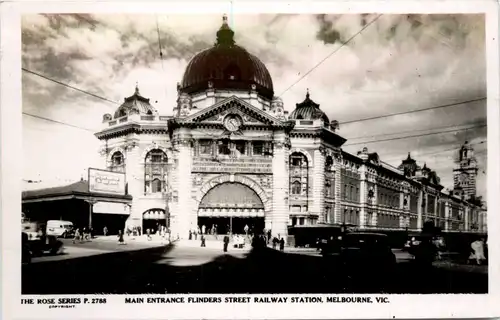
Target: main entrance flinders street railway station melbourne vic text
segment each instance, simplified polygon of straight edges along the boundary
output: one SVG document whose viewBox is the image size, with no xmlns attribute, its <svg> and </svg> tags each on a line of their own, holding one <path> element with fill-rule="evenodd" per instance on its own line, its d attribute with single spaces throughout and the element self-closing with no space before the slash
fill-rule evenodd
<svg viewBox="0 0 500 320">
<path fill-rule="evenodd" d="M 178 95 L 172 116 L 161 116 L 137 88 L 114 113 L 103 115 L 103 129 L 95 135 L 102 143 L 101 154 L 107 170 L 125 172 L 128 194 L 132 196 L 129 216 L 125 220 L 125 227 L 140 227 L 144 230 L 167 226 L 173 237 L 187 238 L 190 230 L 216 228 L 217 233 L 244 233 L 245 225 L 254 231 L 271 230 L 273 235 L 287 236 L 289 226 L 347 225 L 366 230 L 419 230 L 429 220 L 444 231 L 486 231 L 485 210 L 468 201 L 475 193 L 477 167 L 471 146 L 465 143 L 462 149 L 457 151 L 455 189 L 445 193 L 436 172 L 426 166 L 420 166 L 404 151 L 402 165 L 398 169 L 381 161 L 376 153 L 364 148 L 354 156 L 340 149 L 346 140 L 338 134 L 338 121 L 331 121 L 308 93 L 289 115 L 285 110 L 282 100 L 274 95 L 272 79 L 265 65 L 256 57 L 234 43 L 234 34 L 224 18 L 214 46 L 195 55 L 187 65 L 182 81 L 177 87 Z"/>
</svg>

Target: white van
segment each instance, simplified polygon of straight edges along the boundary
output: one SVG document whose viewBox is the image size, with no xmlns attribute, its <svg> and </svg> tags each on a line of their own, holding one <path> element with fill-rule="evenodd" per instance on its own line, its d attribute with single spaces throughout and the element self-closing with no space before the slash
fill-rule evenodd
<svg viewBox="0 0 500 320">
<path fill-rule="evenodd" d="M 74 230 L 73 223 L 70 221 L 56 220 L 49 220 L 48 222 L 47 220 L 47 225 L 46 234 L 49 236 L 64 237 L 62 238 L 71 237 L 73 234 Z"/>
</svg>

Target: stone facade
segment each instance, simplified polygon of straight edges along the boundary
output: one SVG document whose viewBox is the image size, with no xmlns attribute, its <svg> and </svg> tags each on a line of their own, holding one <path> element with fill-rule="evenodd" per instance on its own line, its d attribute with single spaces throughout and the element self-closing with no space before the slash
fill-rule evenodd
<svg viewBox="0 0 500 320">
<path fill-rule="evenodd" d="M 308 91 L 304 101 L 298 104 L 289 116 L 280 97 L 271 97 L 273 83 L 268 75 L 260 69 L 265 68 L 254 55 L 237 63 L 252 63 L 241 67 L 247 71 L 258 66 L 259 73 L 240 75 L 230 55 L 222 55 L 220 65 L 230 65 L 231 69 L 217 70 L 218 66 L 199 65 L 205 56 L 194 57 L 192 61 L 201 71 L 188 67 L 182 84 L 178 85 L 178 98 L 170 116 L 161 116 L 139 92 L 138 88 L 115 113 L 103 115 L 102 130 L 95 135 L 102 141 L 103 168 L 125 172 L 129 195 L 133 196 L 131 211 L 126 226 L 141 226 L 152 216 L 145 214 L 151 210 L 164 212 L 154 223 L 167 226 L 175 237 L 184 238 L 204 220 L 203 224 L 223 224 L 222 232 L 226 232 L 225 226 L 241 220 L 272 231 L 273 235 L 286 238 L 289 227 L 320 224 L 349 226 L 365 230 L 421 230 L 426 222 L 431 221 L 446 230 L 486 230 L 486 212 L 456 194 L 444 193 L 435 172 L 425 166 L 420 168 L 410 156 L 397 169 L 385 163 L 377 155 L 366 148 L 354 155 L 343 151 L 342 146 L 347 140 L 338 134 L 338 122 L 330 119 L 311 98 Z M 224 21 L 220 40 L 207 54 L 217 53 L 224 45 L 233 43 L 232 32 Z M 471 158 L 473 151 L 468 147 L 461 151 L 461 170 L 472 174 L 476 168 Z M 215 68 L 212 75 L 215 79 L 200 80 L 205 76 L 204 67 Z M 475 182 L 467 184 L 466 193 L 475 193 Z M 249 55 L 245 52 L 239 51 L 234 54 Z M 233 46 L 225 50 L 238 50 Z"/>
</svg>

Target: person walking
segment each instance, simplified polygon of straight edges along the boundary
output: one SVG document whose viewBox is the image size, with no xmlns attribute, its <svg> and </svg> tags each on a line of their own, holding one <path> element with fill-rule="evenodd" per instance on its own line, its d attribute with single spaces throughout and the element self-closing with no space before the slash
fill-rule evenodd
<svg viewBox="0 0 500 320">
<path fill-rule="evenodd" d="M 202 234 L 200 238 L 201 240 L 201 247 L 206 247 L 206 244 L 205 235 Z"/>
<path fill-rule="evenodd" d="M 276 249 L 277 245 L 279 241 L 277 237 L 274 237 L 272 241 L 272 248 L 275 249 Z"/>
<path fill-rule="evenodd" d="M 118 241 L 120 245 L 125 244 L 122 230 L 119 230 L 118 233 Z"/>
<path fill-rule="evenodd" d="M 229 240 L 230 242 L 229 236 L 229 232 L 228 234 L 224 236 L 223 241 L 223 252 L 227 252 L 228 250 Z"/>
<path fill-rule="evenodd" d="M 477 265 L 481 265 L 484 260 L 485 260 L 484 249 L 484 241 L 481 239 L 477 239 L 476 241 L 472 242 L 471 247 L 472 251 L 473 249 L 473 255 L 472 253 L 471 258 L 476 260 Z"/>
<path fill-rule="evenodd" d="M 285 243 L 284 238 L 281 238 L 279 242 L 280 250 L 280 251 L 284 251 L 284 249 Z"/>
<path fill-rule="evenodd" d="M 75 242 L 79 240 L 80 240 L 80 230 L 78 227 L 75 231 L 74 235 L 73 244 L 77 243 Z"/>
<path fill-rule="evenodd" d="M 248 225 L 245 225 L 244 230 L 246 236 L 248 237 L 249 228 Z"/>
<path fill-rule="evenodd" d="M 147 236 L 148 241 L 151 241 L 152 240 L 151 235 L 151 231 L 149 228 L 146 230 Z"/>
<path fill-rule="evenodd" d="M 104 236 L 107 236 L 108 232 L 108 230 L 106 226 L 104 226 L 103 231 Z"/>
</svg>

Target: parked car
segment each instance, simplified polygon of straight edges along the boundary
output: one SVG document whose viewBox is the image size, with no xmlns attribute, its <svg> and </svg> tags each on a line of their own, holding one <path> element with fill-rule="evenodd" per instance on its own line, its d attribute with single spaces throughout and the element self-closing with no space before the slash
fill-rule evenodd
<svg viewBox="0 0 500 320">
<path fill-rule="evenodd" d="M 57 237 L 68 238 L 74 236 L 74 226 L 72 222 L 71 221 L 57 220 L 50 220 L 48 221 L 47 222 L 47 230 L 46 232 L 48 236 L 53 236 Z"/>
<path fill-rule="evenodd" d="M 27 246 L 22 250 L 26 250 L 24 254 L 30 253 L 29 255 L 30 257 L 43 255 L 47 253 L 53 254 L 57 254 L 61 253 L 64 249 L 63 244 L 56 236 L 50 236 L 46 234 L 46 224 L 38 222 L 32 222 L 26 221 L 22 223 L 22 237 Z"/>
<path fill-rule="evenodd" d="M 396 258 L 390 247 L 387 235 L 375 233 L 349 233 L 342 236 L 340 251 L 340 260 L 347 270 L 355 270 L 366 267 L 390 272 L 396 265 Z"/>
</svg>

